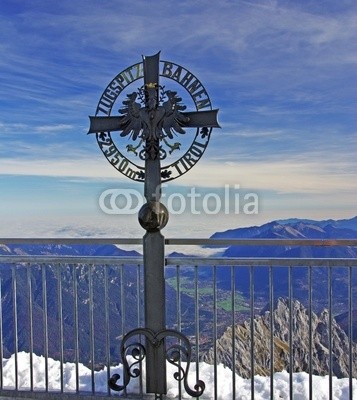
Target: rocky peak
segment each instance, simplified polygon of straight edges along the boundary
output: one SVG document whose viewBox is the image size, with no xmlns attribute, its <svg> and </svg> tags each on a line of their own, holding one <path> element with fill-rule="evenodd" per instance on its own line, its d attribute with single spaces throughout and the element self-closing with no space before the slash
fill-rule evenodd
<svg viewBox="0 0 357 400">
<path fill-rule="evenodd" d="M 289 351 L 290 323 L 292 327 L 293 372 L 309 371 L 309 349 L 310 335 L 309 326 L 310 320 L 308 311 L 299 301 L 295 300 L 291 303 L 292 316 L 290 321 L 289 304 L 289 299 L 279 298 L 273 307 L 273 331 L 270 326 L 270 311 L 267 307 L 260 316 L 255 317 L 253 321 L 254 330 L 254 375 L 269 376 L 271 360 L 270 351 L 272 337 L 274 344 L 274 372 L 285 370 L 290 371 L 290 355 Z M 251 378 L 251 320 L 233 327 L 229 327 L 217 342 L 217 362 L 223 364 L 232 369 L 233 365 L 233 339 L 235 346 L 235 363 L 236 373 L 244 378 Z M 329 374 L 329 312 L 325 309 L 319 316 L 312 312 L 311 316 L 312 354 L 312 373 L 316 375 L 324 375 Z M 332 358 L 333 362 L 332 374 L 340 378 L 348 376 L 349 366 L 349 341 L 347 336 L 340 326 L 332 318 Z M 357 345 L 353 344 L 352 352 L 353 368 L 356 375 L 357 367 Z M 205 361 L 214 363 L 214 352 L 212 348 L 204 357 Z"/>
</svg>

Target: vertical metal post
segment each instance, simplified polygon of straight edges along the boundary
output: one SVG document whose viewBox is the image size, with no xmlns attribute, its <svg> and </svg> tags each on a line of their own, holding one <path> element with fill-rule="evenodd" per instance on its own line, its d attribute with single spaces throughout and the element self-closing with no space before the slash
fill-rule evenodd
<svg viewBox="0 0 357 400">
<path fill-rule="evenodd" d="M 159 138 L 155 138 L 156 122 L 156 110 L 158 102 L 159 74 L 159 53 L 153 56 L 144 57 L 143 61 L 144 67 L 144 79 L 146 98 L 146 106 L 148 110 L 149 134 L 146 140 L 145 181 L 144 194 L 148 204 L 154 204 L 150 210 L 143 208 L 149 213 L 143 218 L 150 224 L 150 220 L 158 217 L 159 211 L 158 207 L 161 194 L 161 172 L 159 150 Z M 158 227 L 146 226 L 147 231 L 143 238 L 145 315 L 145 327 L 156 333 L 165 329 L 165 289 L 164 266 L 164 238 Z M 154 346 L 150 341 L 146 340 L 146 365 L 147 393 L 167 394 L 165 346 L 164 340 Z M 149 153 L 149 145 L 157 147 L 156 157 Z"/>
<path fill-rule="evenodd" d="M 329 399 L 333 399 L 333 378 L 332 380 L 333 372 L 333 351 L 332 346 L 333 342 L 332 337 L 332 270 L 331 265 L 329 262 L 327 267 L 328 269 L 328 309 L 329 321 L 328 325 L 329 339 Z"/>
<path fill-rule="evenodd" d="M 213 377 L 214 383 L 214 399 L 216 400 L 218 397 L 218 386 L 217 365 L 218 365 L 217 360 L 217 305 L 217 266 L 213 264 L 213 320 L 214 318 L 213 327 L 213 336 L 214 343 L 213 347 L 214 353 L 214 379 Z"/>
<path fill-rule="evenodd" d="M 15 379 L 15 389 L 17 392 L 19 387 L 18 366 L 18 324 L 17 301 L 17 282 L 16 265 L 12 265 L 12 292 L 13 312 L 14 334 L 14 353 L 15 363 L 14 367 Z"/>
<path fill-rule="evenodd" d="M 62 394 L 64 391 L 64 338 L 63 315 L 63 306 L 62 283 L 62 264 L 57 264 L 56 270 L 57 274 L 57 299 L 58 321 L 58 325 L 59 347 L 60 369 L 60 390 Z"/>
<path fill-rule="evenodd" d="M 91 391 L 93 395 L 95 392 L 95 380 L 94 375 L 95 357 L 95 353 L 94 346 L 95 348 L 94 325 L 94 312 L 93 289 L 93 266 L 94 265 L 90 264 L 88 269 L 89 295 L 89 329 L 90 355 L 91 377 Z"/>
<path fill-rule="evenodd" d="M 43 313 L 43 329 L 44 345 L 45 367 L 45 391 L 48 392 L 49 386 L 49 373 L 48 375 L 49 370 L 48 366 L 49 350 L 48 341 L 49 343 L 48 334 L 48 317 L 47 294 L 47 274 L 46 272 L 47 268 L 45 265 L 41 265 L 42 279 L 42 291 Z M 75 300 L 77 297 L 75 294 Z M 78 358 L 77 360 L 77 366 L 78 364 Z"/>
<path fill-rule="evenodd" d="M 270 362 L 270 400 L 274 400 L 274 313 L 274 302 L 273 271 L 273 267 L 271 264 L 269 267 L 269 295 L 270 301 L 269 299 L 270 307 Z"/>
<path fill-rule="evenodd" d="M 29 336 L 29 341 L 30 363 L 30 390 L 33 391 L 34 387 L 33 364 L 33 351 L 34 347 L 33 326 L 33 305 L 32 286 L 32 282 L 31 269 L 30 264 L 26 264 L 27 270 L 27 277 L 28 299 L 28 308 Z"/>
<path fill-rule="evenodd" d="M 78 292 L 77 269 L 77 265 L 73 264 L 72 275 L 73 283 L 74 305 L 73 313 L 74 317 L 74 337 L 75 357 L 75 370 L 76 392 L 79 393 L 79 329 L 78 306 Z"/>
<path fill-rule="evenodd" d="M 235 331 L 236 325 L 236 321 L 235 317 L 236 309 L 236 281 L 235 266 L 231 266 L 231 280 L 232 288 L 231 286 L 232 306 L 232 399 L 236 399 L 236 340 L 235 342 L 236 336 L 236 329 Z"/>
<path fill-rule="evenodd" d="M 292 273 L 292 268 L 291 264 L 288 268 L 288 282 L 289 314 L 289 395 L 292 400 L 293 398 L 293 383 L 294 361 L 294 357 L 293 338 L 294 334 L 293 329 L 294 325 L 293 320 L 293 296 Z"/>
<path fill-rule="evenodd" d="M 2 305 L 2 278 L 0 275 L 0 361 L 1 359 L 0 366 L 0 392 L 3 388 L 3 321 L 2 314 L 3 316 Z"/>
<path fill-rule="evenodd" d="M 255 307 L 254 290 L 254 266 L 252 265 L 249 270 L 250 278 L 249 283 L 250 281 L 250 334 L 251 340 L 250 344 L 251 374 L 251 399 L 254 400 L 255 398 L 255 378 L 254 380 L 255 372 L 255 367 L 254 350 L 255 346 L 254 341 L 254 318 L 255 314 L 254 311 Z"/>
<path fill-rule="evenodd" d="M 313 389 L 312 372 L 313 368 L 312 357 L 312 342 L 313 338 L 312 323 L 312 300 L 313 296 L 312 289 L 312 269 L 311 265 L 309 265 L 308 270 L 308 283 L 309 293 L 308 297 L 309 305 L 308 309 L 309 319 L 309 400 L 313 400 Z"/>
<path fill-rule="evenodd" d="M 348 266 L 348 305 L 349 309 L 348 316 L 348 330 L 349 352 L 349 400 L 352 400 L 353 396 L 353 305 L 352 298 L 353 294 L 352 287 L 352 266 Z"/>
<path fill-rule="evenodd" d="M 108 271 L 109 265 L 104 265 L 104 288 L 105 310 L 105 325 L 106 337 L 105 352 L 106 356 L 105 356 L 107 367 L 107 378 L 109 381 L 110 377 L 111 358 L 110 351 L 110 334 L 109 311 L 109 306 L 110 302 L 109 297 Z M 109 385 L 107 391 L 108 396 L 110 396 L 110 390 Z"/>
</svg>

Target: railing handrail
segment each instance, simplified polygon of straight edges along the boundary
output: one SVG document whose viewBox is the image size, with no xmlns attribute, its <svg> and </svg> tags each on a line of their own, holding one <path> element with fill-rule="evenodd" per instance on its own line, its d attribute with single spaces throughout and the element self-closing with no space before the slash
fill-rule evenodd
<svg viewBox="0 0 357 400">
<path fill-rule="evenodd" d="M 222 246 L 228 245 L 229 246 L 233 245 L 238 246 L 272 246 L 270 245 L 277 246 L 357 246 L 357 239 L 228 239 L 224 238 L 212 239 L 213 238 L 207 239 L 202 238 L 198 239 L 192 238 L 188 239 L 182 238 L 165 239 L 165 245 L 189 245 Z"/>
<path fill-rule="evenodd" d="M 143 257 L 137 256 L 128 257 L 118 256 L 78 256 L 56 255 L 0 255 L 0 263 L 18 263 L 41 264 L 71 264 L 112 265 L 139 265 L 143 264 Z"/>
<path fill-rule="evenodd" d="M 165 266 L 203 266 L 207 265 L 222 266 L 249 266 L 253 265 L 262 266 L 266 265 L 283 266 L 327 266 L 331 265 L 336 266 L 357 266 L 357 258 L 306 258 L 266 257 L 202 257 L 190 256 L 188 257 L 165 257 Z M 0 263 L 16 263 L 39 264 L 75 264 L 98 265 L 143 265 L 143 258 L 139 256 L 126 257 L 120 256 L 77 256 L 47 255 L 0 255 Z"/>
<path fill-rule="evenodd" d="M 260 239 L 250 238 L 246 239 L 212 238 L 165 238 L 165 245 L 198 245 L 224 247 L 232 245 L 257 246 L 326 246 L 357 246 L 357 239 Z M 0 238 L 0 244 L 6 245 L 9 244 L 58 244 L 73 245 L 77 244 L 84 245 L 89 245 L 93 244 L 100 245 L 108 244 L 129 245 L 142 245 L 142 238 Z"/>
<path fill-rule="evenodd" d="M 23 238 L 19 237 L 17 238 L 0 238 L 0 244 L 6 245 L 11 244 L 53 244 L 76 245 L 76 244 L 83 245 L 101 245 L 110 244 L 133 245 L 142 245 L 142 238 L 65 238 Z"/>
<path fill-rule="evenodd" d="M 311 266 L 315 267 L 322 266 L 341 266 L 345 267 L 350 266 L 357 266 L 357 258 L 306 258 L 268 257 L 193 257 L 166 257 L 166 265 L 189 266 L 187 265 L 202 266 L 206 265 L 221 266 L 237 266 L 241 267 L 246 266 L 255 266 L 253 265 L 262 266 L 268 265 L 281 266 Z"/>
</svg>

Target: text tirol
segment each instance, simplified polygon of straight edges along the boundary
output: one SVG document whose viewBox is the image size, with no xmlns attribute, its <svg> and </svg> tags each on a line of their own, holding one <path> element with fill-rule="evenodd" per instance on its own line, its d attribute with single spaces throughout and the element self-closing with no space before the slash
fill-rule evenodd
<svg viewBox="0 0 357 400">
<path fill-rule="evenodd" d="M 203 144 L 199 142 L 199 137 L 197 136 L 195 141 L 194 141 L 189 149 L 183 157 L 174 163 L 172 164 L 172 168 L 175 168 L 177 172 L 181 175 L 191 169 L 200 158 L 202 155 L 208 143 L 208 140 L 203 140 Z"/>
</svg>

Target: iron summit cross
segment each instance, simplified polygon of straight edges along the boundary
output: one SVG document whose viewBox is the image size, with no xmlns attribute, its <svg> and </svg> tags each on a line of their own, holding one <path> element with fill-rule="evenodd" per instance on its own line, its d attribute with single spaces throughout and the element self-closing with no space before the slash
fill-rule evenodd
<svg viewBox="0 0 357 400">
<path fill-rule="evenodd" d="M 137 93 L 129 94 L 127 100 L 123 102 L 125 107 L 119 111 L 124 116 L 90 116 L 90 127 L 88 133 L 98 133 L 121 131 L 120 137 L 129 136 L 134 141 L 138 139 L 146 144 L 144 150 L 138 154 L 145 162 L 145 194 L 147 201 L 158 199 L 156 189 L 161 181 L 156 175 L 160 170 L 160 161 L 165 153 L 161 145 L 164 143 L 171 148 L 170 154 L 179 143 L 171 145 L 166 141 L 173 138 L 173 134 L 185 134 L 184 128 L 206 128 L 220 127 L 217 121 L 218 110 L 212 110 L 185 112 L 186 106 L 180 105 L 181 100 L 174 91 L 166 91 L 165 95 L 169 100 L 160 105 L 160 95 L 159 72 L 160 52 L 155 55 L 143 57 L 143 66 L 144 86 L 142 92 L 145 106 L 141 107 L 136 101 Z M 192 96 L 197 97 L 205 91 L 201 83 L 197 80 L 192 84 L 193 90 L 197 89 Z M 140 146 L 127 145 L 134 152 Z M 201 155 L 206 145 L 199 144 Z M 133 178 L 128 172 L 127 177 Z"/>
<path fill-rule="evenodd" d="M 162 146 L 163 142 L 173 151 L 178 143 L 171 145 L 168 141 L 178 134 L 185 134 L 184 128 L 203 128 L 202 138 L 208 128 L 219 127 L 217 120 L 217 110 L 185 112 L 186 106 L 181 104 L 181 99 L 175 91 L 166 90 L 164 93 L 159 81 L 160 52 L 152 56 L 143 56 L 143 68 L 144 86 L 136 92 L 127 95 L 123 108 L 119 110 L 122 116 L 91 116 L 89 133 L 96 133 L 105 137 L 105 132 L 120 131 L 120 137 L 128 136 L 131 140 L 140 142 L 136 147 L 127 145 L 127 149 L 135 152 L 143 144 L 142 150 L 137 154 L 145 161 L 144 176 L 144 194 L 147 201 L 139 211 L 139 222 L 146 231 L 143 240 L 144 273 L 145 313 L 145 328 L 139 328 L 127 334 L 122 343 L 122 358 L 125 352 L 125 341 L 136 334 L 144 335 L 146 339 L 146 367 L 147 385 L 146 390 L 150 393 L 163 394 L 167 393 L 166 377 L 166 356 L 164 338 L 170 336 L 177 337 L 180 341 L 189 342 L 182 333 L 166 329 L 165 306 L 165 284 L 164 267 L 165 263 L 164 246 L 164 238 L 160 231 L 167 224 L 169 215 L 165 206 L 160 202 L 161 194 L 161 180 L 163 173 L 161 169 L 160 160 L 166 157 L 166 152 Z M 124 385 L 120 386 L 115 384 L 119 378 L 116 374 L 109 382 L 109 386 L 115 390 L 123 390 L 130 380 L 129 366 L 124 381 Z M 195 397 L 200 396 L 204 390 L 204 384 L 201 380 L 197 382 L 196 391 L 189 388 L 185 377 L 185 390 Z M 137 102 L 138 93 L 143 107 Z M 112 149 L 105 154 L 111 155 Z M 103 139 L 104 146 L 108 143 Z M 108 144 L 109 150 L 113 147 Z M 164 103 L 163 98 L 168 99 Z"/>
</svg>

